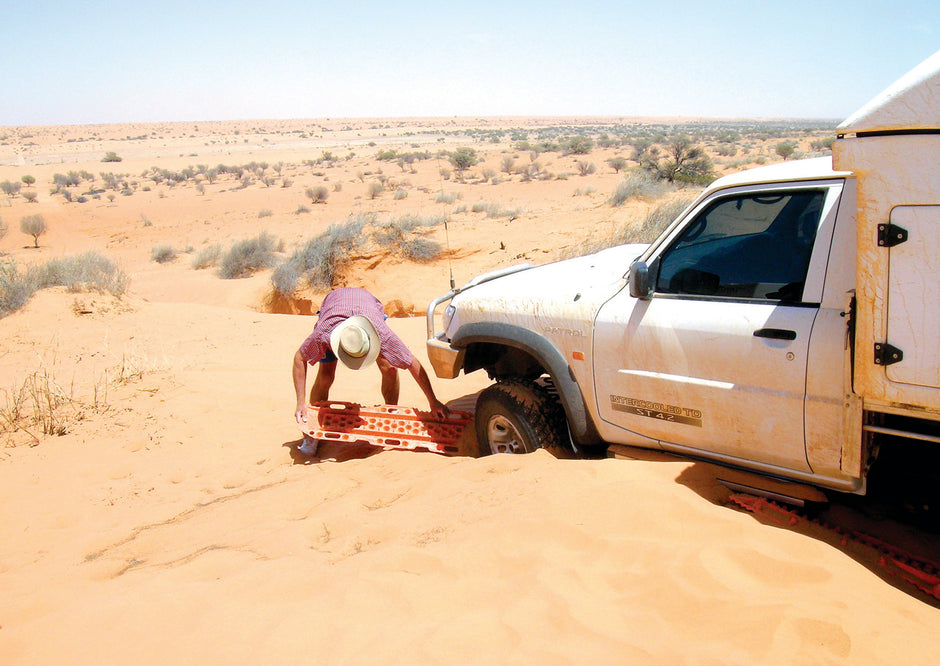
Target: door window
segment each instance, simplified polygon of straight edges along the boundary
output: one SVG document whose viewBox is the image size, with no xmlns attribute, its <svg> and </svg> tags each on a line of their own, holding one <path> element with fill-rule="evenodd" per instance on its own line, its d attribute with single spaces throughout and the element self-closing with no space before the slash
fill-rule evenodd
<svg viewBox="0 0 940 666">
<path fill-rule="evenodd" d="M 724 198 L 712 203 L 693 220 L 660 259 L 656 284 L 656 293 L 701 297 L 712 297 L 800 303 L 818 224 L 825 199 L 825 190 L 787 190 L 789 191 L 752 193 Z"/>
</svg>

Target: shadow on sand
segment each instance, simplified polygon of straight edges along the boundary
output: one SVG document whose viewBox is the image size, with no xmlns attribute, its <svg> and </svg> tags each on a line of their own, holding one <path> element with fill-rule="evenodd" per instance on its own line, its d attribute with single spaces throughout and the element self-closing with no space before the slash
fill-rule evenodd
<svg viewBox="0 0 940 666">
<path fill-rule="evenodd" d="M 770 528 L 789 530 L 823 542 L 850 557 L 890 585 L 932 607 L 940 608 L 940 584 L 930 594 L 922 588 L 940 583 L 940 531 L 936 527 L 938 507 L 933 515 L 911 514 L 902 497 L 890 495 L 891 482 L 885 478 L 870 479 L 867 496 L 859 496 L 827 491 L 828 502 L 807 502 L 802 510 L 791 507 L 780 510 L 781 505 L 753 500 L 753 496 L 740 494 L 723 485 L 721 479 L 727 479 L 736 472 L 715 464 L 683 458 L 666 453 L 626 447 L 629 453 L 628 457 L 646 461 L 691 462 L 676 478 L 677 483 L 686 486 L 711 503 L 752 516 L 756 521 Z M 923 578 L 915 571 L 908 569 L 916 560 L 923 564 L 913 569 L 927 569 L 927 577 Z M 737 500 L 751 504 L 751 510 L 745 510 Z M 911 559 L 898 555 L 899 550 Z"/>
</svg>

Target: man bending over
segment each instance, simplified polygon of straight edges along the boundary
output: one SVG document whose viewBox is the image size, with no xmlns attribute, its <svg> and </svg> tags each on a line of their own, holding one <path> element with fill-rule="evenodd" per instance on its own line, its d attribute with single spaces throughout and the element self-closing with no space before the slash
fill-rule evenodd
<svg viewBox="0 0 940 666">
<path fill-rule="evenodd" d="M 448 410 L 436 397 L 425 369 L 400 338 L 388 327 L 381 302 L 364 288 L 342 288 L 331 291 L 325 298 L 319 311 L 319 318 L 312 332 L 303 342 L 294 356 L 292 373 L 297 401 L 295 416 L 298 423 L 307 421 L 305 394 L 308 364 L 317 364 L 317 373 L 310 392 L 310 404 L 329 400 L 329 391 L 334 379 L 338 360 L 355 371 L 375 362 L 381 374 L 381 391 L 385 404 L 396 405 L 399 397 L 398 369 L 408 369 L 428 400 L 431 412 L 439 419 L 447 416 Z"/>
</svg>

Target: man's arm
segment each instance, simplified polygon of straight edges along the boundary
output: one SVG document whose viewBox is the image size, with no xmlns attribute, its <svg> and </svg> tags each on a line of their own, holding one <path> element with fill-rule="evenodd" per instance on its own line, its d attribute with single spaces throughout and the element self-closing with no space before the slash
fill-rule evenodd
<svg viewBox="0 0 940 666">
<path fill-rule="evenodd" d="M 448 408 L 438 400 L 435 394 L 428 375 L 425 369 L 418 359 L 414 357 L 412 362 L 408 369 L 429 402 L 430 410 L 437 418 L 442 419 L 446 417 L 449 412 Z"/>
<path fill-rule="evenodd" d="M 298 423 L 306 423 L 306 383 L 307 363 L 299 349 L 294 356 L 292 371 L 292 376 L 297 400 L 295 412 L 295 418 Z"/>
</svg>

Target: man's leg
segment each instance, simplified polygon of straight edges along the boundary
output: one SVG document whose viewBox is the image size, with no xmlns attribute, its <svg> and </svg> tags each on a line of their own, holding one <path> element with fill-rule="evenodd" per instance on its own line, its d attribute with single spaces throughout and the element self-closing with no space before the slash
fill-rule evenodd
<svg viewBox="0 0 940 666">
<path fill-rule="evenodd" d="M 398 373 L 398 369 L 391 365 L 383 358 L 379 357 L 376 362 L 382 376 L 381 391 L 386 405 L 398 405 L 400 387 Z"/>
<path fill-rule="evenodd" d="M 311 404 L 328 400 L 330 388 L 334 380 L 337 362 L 321 362 L 317 364 L 317 373 L 310 392 L 310 400 Z"/>
</svg>

